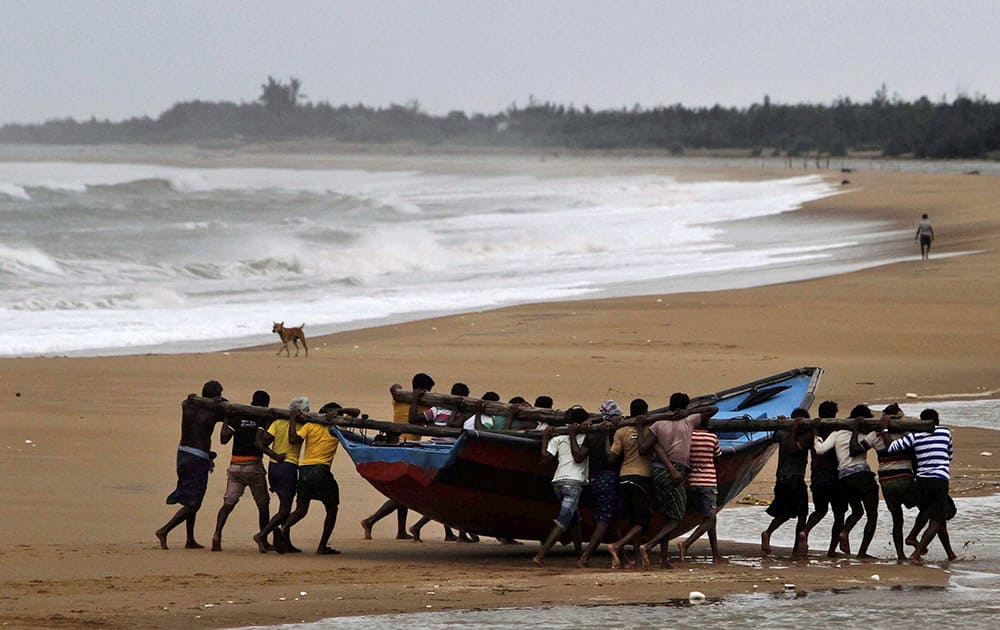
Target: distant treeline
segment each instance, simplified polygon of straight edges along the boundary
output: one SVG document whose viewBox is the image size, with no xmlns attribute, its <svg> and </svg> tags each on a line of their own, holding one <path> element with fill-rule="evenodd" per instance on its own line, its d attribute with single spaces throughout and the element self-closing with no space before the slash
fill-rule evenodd
<svg viewBox="0 0 1000 630">
<path fill-rule="evenodd" d="M 830 104 L 775 105 L 768 97 L 746 108 L 688 108 L 679 104 L 665 107 L 598 110 L 531 101 L 525 106 L 511 105 L 505 112 L 488 115 L 454 111 L 439 117 L 422 112 L 418 102 L 379 108 L 306 102 L 300 93 L 301 82 L 293 78 L 286 83 L 269 77 L 257 102 L 245 103 L 192 101 L 175 104 L 156 118 L 133 118 L 119 122 L 64 119 L 35 124 L 10 124 L 0 127 L 0 142 L 58 144 L 137 143 L 230 143 L 323 138 L 350 143 L 383 143 L 406 142 L 476 146 L 605 149 L 657 149 L 680 155 L 689 150 L 742 149 L 749 155 L 841 155 L 865 151 L 890 157 L 943 158 L 997 158 L 1000 154 L 1000 105 L 981 97 L 932 102 L 924 96 L 912 103 L 888 96 L 884 85 L 869 102 L 859 103 L 844 97 Z"/>
</svg>

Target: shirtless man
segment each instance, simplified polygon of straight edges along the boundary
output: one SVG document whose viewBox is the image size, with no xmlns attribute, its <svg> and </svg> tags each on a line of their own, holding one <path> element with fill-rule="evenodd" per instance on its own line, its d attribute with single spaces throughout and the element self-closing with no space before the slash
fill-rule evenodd
<svg viewBox="0 0 1000 630">
<path fill-rule="evenodd" d="M 761 533 L 761 551 L 764 556 L 771 554 L 770 538 L 779 527 L 792 518 L 796 519 L 796 534 L 792 553 L 793 557 L 801 557 L 805 555 L 801 536 L 807 520 L 809 506 L 807 489 L 805 481 L 805 472 L 812 434 L 801 430 L 802 419 L 809 419 L 809 412 L 801 407 L 792 411 L 793 425 L 791 430 L 779 430 L 774 432 L 772 439 L 780 445 L 774 490 L 774 498 L 766 511 L 772 520 L 768 527 Z"/>
<path fill-rule="evenodd" d="M 225 417 L 222 411 L 198 405 L 186 399 L 182 404 L 182 418 L 181 437 L 177 452 L 177 488 L 167 497 L 166 504 L 180 504 L 181 508 L 155 534 L 162 549 L 167 549 L 167 534 L 182 522 L 186 524 L 187 539 L 185 549 L 200 549 L 204 547 L 195 541 L 194 532 L 196 515 L 201 506 L 207 488 L 208 476 L 214 466 L 212 460 L 216 454 L 211 452 L 211 437 L 216 423 L 223 422 Z M 222 395 L 223 387 L 217 380 L 204 383 L 201 396 L 224 402 Z"/>
</svg>

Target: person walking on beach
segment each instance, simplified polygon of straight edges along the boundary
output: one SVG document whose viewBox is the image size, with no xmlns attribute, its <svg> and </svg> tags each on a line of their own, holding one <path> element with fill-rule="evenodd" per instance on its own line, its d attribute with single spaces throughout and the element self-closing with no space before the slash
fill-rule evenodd
<svg viewBox="0 0 1000 630">
<path fill-rule="evenodd" d="M 651 455 L 640 453 L 640 444 L 649 430 L 648 423 L 644 418 L 648 412 L 648 405 L 644 399 L 634 399 L 630 404 L 630 416 L 635 423 L 631 426 L 620 427 L 615 433 L 613 441 L 609 450 L 609 458 L 622 458 L 619 480 L 620 492 L 624 500 L 625 512 L 631 525 L 629 530 L 618 540 L 607 547 L 612 557 L 611 568 L 616 569 L 622 566 L 620 555 L 628 543 L 635 541 L 639 534 L 649 528 L 652 516 L 652 506 L 654 491 L 650 477 Z"/>
<path fill-rule="evenodd" d="M 534 556 L 533 561 L 537 566 L 542 567 L 544 558 L 564 532 L 572 528 L 573 540 L 579 554 L 582 547 L 582 536 L 579 509 L 580 496 L 589 476 L 589 457 L 585 436 L 578 434 L 579 424 L 587 419 L 589 414 L 582 407 L 576 406 L 567 411 L 568 428 L 565 434 L 555 435 L 555 427 L 546 427 L 543 434 L 542 447 L 542 463 L 556 462 L 556 468 L 551 482 L 560 506 L 553 527 L 538 553 Z"/>
<path fill-rule="evenodd" d="M 690 496 L 695 502 L 702 516 L 702 521 L 686 540 L 678 542 L 679 561 L 685 562 L 688 549 L 703 534 L 707 533 L 714 563 L 720 563 L 723 559 L 719 552 L 716 530 L 718 495 L 715 460 L 722 455 L 717 435 L 701 429 L 695 429 L 692 434 L 690 455 L 691 471 L 689 478 Z"/>
<path fill-rule="evenodd" d="M 171 519 L 155 533 L 162 549 L 167 549 L 167 534 L 180 523 L 185 522 L 187 538 L 185 549 L 200 549 L 204 547 L 196 542 L 194 532 L 196 515 L 201 506 L 207 487 L 209 473 L 214 467 L 213 461 L 215 453 L 211 452 L 211 437 L 216 423 L 223 422 L 225 418 L 223 411 L 198 405 L 187 399 L 182 404 L 182 421 L 180 442 L 177 451 L 177 487 L 166 499 L 166 504 L 180 504 L 181 506 Z M 223 386 L 217 381 L 211 379 L 202 386 L 202 397 L 225 402 L 222 396 Z"/>
<path fill-rule="evenodd" d="M 267 447 L 273 438 L 268 434 L 265 420 L 250 415 L 240 415 L 228 418 L 222 428 L 220 440 L 223 445 L 232 440 L 232 454 L 230 464 L 227 470 L 227 486 L 222 505 L 218 513 L 216 527 L 212 540 L 211 551 L 221 551 L 222 531 L 229 517 L 248 486 L 257 507 L 259 528 L 263 529 L 269 521 L 269 495 L 263 463 L 263 453 L 275 458 L 282 457 Z M 251 405 L 258 407 L 269 407 L 270 397 L 266 391 L 258 390 L 253 394 Z M 266 546 L 266 539 L 261 542 Z"/>
<path fill-rule="evenodd" d="M 665 522 L 658 533 L 639 547 L 640 560 L 644 569 L 650 567 L 649 550 L 661 544 L 661 566 L 669 568 L 669 535 L 685 516 L 687 505 L 687 491 L 685 478 L 690 469 L 690 448 L 692 431 L 696 428 L 704 428 L 710 418 L 718 411 L 717 407 L 707 406 L 687 409 L 690 399 L 684 392 L 676 392 L 670 396 L 669 409 L 677 415 L 683 415 L 681 419 L 666 419 L 653 423 L 647 436 L 640 447 L 643 452 L 655 454 L 651 468 L 651 475 L 656 497 L 658 511 L 663 515 Z"/>
<path fill-rule="evenodd" d="M 875 477 L 867 463 L 865 450 L 851 449 L 852 430 L 841 429 L 833 432 L 825 440 L 815 435 L 814 442 L 814 451 L 821 455 L 832 450 L 837 454 L 838 464 L 838 479 L 851 506 L 851 514 L 847 519 L 839 537 L 840 549 L 850 555 L 849 533 L 860 520 L 863 511 L 866 519 L 862 542 L 857 555 L 858 559 L 877 559 L 867 553 L 877 527 L 878 489 Z M 865 405 L 856 405 L 851 412 L 851 418 L 872 418 L 872 411 Z M 870 433 L 861 438 L 870 444 L 874 439 L 874 433 Z"/>
<path fill-rule="evenodd" d="M 397 530 L 396 539 L 407 540 L 413 537 L 407 533 L 406 523 L 408 514 L 407 507 L 392 499 L 389 499 L 375 512 L 361 521 L 365 540 L 372 540 L 372 529 L 378 521 L 395 512 L 397 517 Z M 412 405 L 420 414 L 430 407 L 408 404 L 392 399 L 393 417 L 393 423 L 413 423 L 411 409 Z M 411 388 L 415 402 L 421 393 L 431 391 L 435 384 L 434 379 L 425 373 L 416 373 L 411 380 Z M 419 441 L 419 436 L 409 434 L 404 434 L 399 438 Z M 390 393 L 403 387 L 399 384 L 395 384 L 390 387 Z"/>
<path fill-rule="evenodd" d="M 803 555 L 807 554 L 809 533 L 825 516 L 828 511 L 832 511 L 833 522 L 827 556 L 832 559 L 837 556 L 837 548 L 844 525 L 848 506 L 846 496 L 837 477 L 838 463 L 836 452 L 830 451 L 819 455 L 813 450 L 810 462 L 810 484 L 814 510 L 809 516 L 803 529 L 799 533 L 799 550 Z M 836 418 L 839 408 L 835 401 L 823 401 L 818 408 L 819 419 Z M 814 434 L 825 440 L 829 437 L 830 431 L 819 427 Z"/>
<path fill-rule="evenodd" d="M 797 558 L 803 554 L 800 533 L 804 530 L 809 508 L 807 489 L 805 481 L 805 472 L 812 434 L 801 430 L 801 420 L 810 418 L 808 411 L 800 407 L 792 411 L 793 426 L 791 430 L 778 430 L 773 433 L 772 440 L 779 444 L 778 460 L 774 490 L 774 498 L 766 511 L 772 518 L 771 524 L 761 533 L 761 553 L 766 556 L 771 553 L 770 538 L 779 527 L 792 518 L 796 519 L 795 539 L 792 555 Z"/>
<path fill-rule="evenodd" d="M 924 213 L 916 230 L 915 241 L 919 240 L 921 251 L 921 256 L 923 260 L 928 260 L 932 242 L 934 239 L 934 230 L 929 220 L 928 214 Z"/>
<path fill-rule="evenodd" d="M 300 462 L 295 511 L 289 517 L 282 529 L 282 535 L 275 543 L 286 543 L 291 550 L 290 529 L 307 515 L 311 500 L 318 500 L 323 503 L 326 513 L 321 536 L 315 552 L 319 555 L 335 555 L 341 552 L 329 546 L 328 542 L 336 523 L 340 499 L 339 486 L 331 471 L 331 466 L 339 444 L 339 439 L 333 435 L 329 426 L 314 422 L 304 422 L 300 434 L 297 429 L 297 423 L 303 412 L 309 411 L 309 401 L 303 397 L 304 401 L 290 410 L 289 429 L 289 440 L 291 444 L 303 443 Z M 327 414 L 327 422 L 337 415 L 359 416 L 360 410 L 353 408 L 343 409 L 338 403 L 330 402 L 323 406 L 319 412 Z"/>
<path fill-rule="evenodd" d="M 920 494 L 920 504 L 921 512 L 929 521 L 926 529 L 909 558 L 912 563 L 921 564 L 929 544 L 940 531 L 944 533 L 941 540 L 949 554 L 949 560 L 954 560 L 956 556 L 950 549 L 946 523 L 949 507 L 950 464 L 953 456 L 953 445 L 951 432 L 947 427 L 941 426 L 938 413 L 933 409 L 925 409 L 919 417 L 923 420 L 931 420 L 935 426 L 934 431 L 929 433 L 909 433 L 889 444 L 888 453 L 902 453 L 912 449 L 916 463 L 916 481 Z M 881 435 L 888 436 L 888 418 L 883 417 Z"/>
<path fill-rule="evenodd" d="M 599 407 L 603 418 L 600 432 L 593 431 L 586 433 L 586 442 L 589 455 L 589 474 L 591 495 L 594 502 L 593 519 L 595 526 L 589 544 L 579 559 L 578 564 L 579 568 L 586 568 L 594 552 L 602 542 L 610 527 L 617 517 L 619 501 L 619 465 L 616 458 L 609 456 L 611 449 L 611 434 L 614 433 L 623 416 L 622 411 L 616 401 L 608 399 Z"/>
<path fill-rule="evenodd" d="M 269 456 L 271 460 L 267 474 L 270 490 L 276 494 L 279 500 L 279 508 L 275 514 L 253 538 L 262 554 L 270 550 L 266 543 L 268 535 L 273 532 L 275 539 L 275 549 L 281 553 L 299 551 L 287 541 L 279 540 L 282 528 L 291 513 L 296 491 L 301 443 L 293 444 L 289 442 L 289 426 L 290 420 L 275 418 L 268 424 L 267 432 L 271 439 Z M 300 407 L 308 400 L 298 396 L 290 402 L 289 409 Z"/>
</svg>

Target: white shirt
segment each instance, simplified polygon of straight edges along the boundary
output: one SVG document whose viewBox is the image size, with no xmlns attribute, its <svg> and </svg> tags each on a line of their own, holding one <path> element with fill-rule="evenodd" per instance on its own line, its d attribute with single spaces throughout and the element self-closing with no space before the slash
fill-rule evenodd
<svg viewBox="0 0 1000 630">
<path fill-rule="evenodd" d="M 835 450 L 838 461 L 838 470 L 843 470 L 850 467 L 864 464 L 867 468 L 867 453 L 855 456 L 850 454 L 850 445 L 852 430 L 834 430 L 825 440 L 817 436 L 814 445 L 814 452 L 821 455 L 831 450 Z M 872 432 L 867 434 L 859 434 L 858 441 L 865 440 L 871 445 L 876 439 L 876 434 Z"/>
<path fill-rule="evenodd" d="M 547 451 L 557 458 L 558 463 L 552 481 L 575 481 L 586 484 L 589 476 L 589 458 L 584 458 L 583 462 L 576 462 L 573 456 L 571 446 L 568 435 L 558 435 L 551 438 L 548 444 Z M 584 435 L 578 434 L 576 438 L 578 446 L 583 446 L 585 439 Z"/>
<path fill-rule="evenodd" d="M 493 416 L 484 414 L 481 417 L 481 424 L 486 429 L 492 429 L 494 424 Z M 464 421 L 463 428 L 467 430 L 475 430 L 475 414 L 474 414 Z"/>
</svg>

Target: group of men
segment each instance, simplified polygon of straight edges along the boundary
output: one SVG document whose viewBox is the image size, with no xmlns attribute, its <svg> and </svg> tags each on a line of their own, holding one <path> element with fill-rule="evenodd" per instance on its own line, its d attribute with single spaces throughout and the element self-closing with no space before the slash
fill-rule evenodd
<svg viewBox="0 0 1000 630">
<path fill-rule="evenodd" d="M 569 536 L 577 550 L 579 567 L 586 567 L 595 551 L 610 533 L 611 566 L 650 565 L 650 551 L 660 545 L 662 566 L 670 566 L 668 542 L 693 503 L 701 517 L 693 532 L 677 545 L 679 558 L 684 561 L 690 545 L 707 533 L 714 561 L 721 560 L 716 538 L 717 484 L 715 461 L 721 454 L 717 437 L 704 428 L 718 409 L 712 406 L 689 407 L 690 397 L 680 392 L 671 395 L 668 414 L 649 415 L 645 400 L 632 400 L 628 419 L 614 400 L 606 400 L 600 409 L 603 420 L 595 427 L 585 409 L 575 405 L 566 412 L 562 426 L 419 405 L 420 393 L 433 389 L 434 379 L 422 373 L 414 375 L 412 403 L 393 402 L 395 422 L 492 430 L 511 428 L 542 430 L 542 461 L 556 464 L 551 486 L 559 502 L 552 529 L 533 560 L 539 567 L 555 543 Z M 809 533 L 831 509 L 834 517 L 828 556 L 850 551 L 849 535 L 864 514 L 866 521 L 858 558 L 873 558 L 868 552 L 876 529 L 879 486 L 867 462 L 868 449 L 878 454 L 878 480 L 893 522 L 892 537 L 899 563 L 904 561 L 903 507 L 921 509 L 905 542 L 915 547 L 909 560 L 918 564 L 935 536 L 954 560 L 946 525 L 955 508 L 947 492 L 952 446 L 950 431 L 939 424 L 937 411 L 926 409 L 920 417 L 935 424 L 933 432 L 898 434 L 888 430 L 891 419 L 902 415 L 897 404 L 883 411 L 880 430 L 861 435 L 857 429 L 826 431 L 802 427 L 809 411 L 796 408 L 791 429 L 772 434 L 779 447 L 774 499 L 766 511 L 773 519 L 761 536 L 762 553 L 770 554 L 770 537 L 783 523 L 796 518 L 795 556 L 807 554 Z M 340 441 L 325 423 L 298 421 L 311 408 L 309 399 L 301 396 L 291 399 L 288 419 L 279 418 L 269 409 L 270 395 L 261 389 L 253 394 L 252 406 L 268 408 L 268 412 L 230 414 L 225 406 L 207 406 L 190 399 L 183 402 L 181 436 L 177 452 L 177 487 L 166 500 L 181 507 L 155 535 L 165 550 L 169 532 L 183 522 L 186 526 L 186 548 L 201 548 L 193 532 L 216 455 L 210 448 L 215 425 L 222 423 L 221 442 L 233 441 L 226 490 L 211 543 L 212 551 L 221 551 L 224 524 L 248 486 L 258 509 L 259 531 L 252 537 L 261 552 L 298 552 L 291 539 L 291 529 L 307 515 L 311 501 L 320 501 L 327 511 L 316 553 L 322 555 L 341 553 L 328 545 L 339 510 L 339 486 L 330 469 Z M 426 516 L 406 530 L 407 508 L 391 499 L 361 523 L 367 540 L 377 520 L 397 513 L 397 538 L 419 538 Z M 585 485 L 592 499 L 594 528 L 588 546 L 583 546 L 579 507 Z M 319 409 L 328 422 L 336 415 L 359 415 L 331 401 Z M 209 380 L 202 388 L 202 397 L 223 402 L 221 383 Z M 837 418 L 838 404 L 828 400 L 819 406 L 819 418 Z M 457 537 L 445 523 L 446 539 L 479 542 L 475 533 L 459 530 Z M 814 511 L 810 515 L 805 473 L 810 454 Z M 860 404 L 851 411 L 851 418 L 873 418 L 869 407 Z M 468 397 L 469 387 L 456 382 L 451 394 Z M 280 507 L 272 517 L 268 489 L 278 497 Z M 540 395 L 534 406 L 552 408 L 552 398 Z M 637 555 L 633 562 L 625 552 L 630 543 Z M 488 391 L 481 399 L 499 401 L 497 394 Z M 661 517 L 657 531 L 651 529 L 656 514 Z M 518 544 L 513 539 L 499 539 L 502 544 Z M 271 460 L 265 473 L 263 456 Z M 510 402 L 526 404 L 519 396 Z"/>
<path fill-rule="evenodd" d="M 167 537 L 170 531 L 182 523 L 186 524 L 186 549 L 203 548 L 195 539 L 195 521 L 206 492 L 209 474 L 214 468 L 216 453 L 211 450 L 211 440 L 216 424 L 222 423 L 221 440 L 224 445 L 232 440 L 232 455 L 227 471 L 227 486 L 211 543 L 211 551 L 221 551 L 223 529 L 229 516 L 248 487 L 258 508 L 259 531 L 252 537 L 261 552 L 295 553 L 301 551 L 291 543 L 291 528 L 307 515 L 311 501 L 323 503 L 326 513 L 316 553 L 322 555 L 339 554 L 328 543 L 336 522 L 339 506 L 339 486 L 331 471 L 331 465 L 340 441 L 321 423 L 297 421 L 301 414 L 310 411 L 310 400 L 302 396 L 291 399 L 289 419 L 279 419 L 272 412 L 260 415 L 230 414 L 216 407 L 204 406 L 189 399 L 183 402 L 181 436 L 177 454 L 177 487 L 167 498 L 167 503 L 181 506 L 166 524 L 155 532 L 162 549 L 167 549 Z M 214 380 L 203 384 L 202 397 L 225 403 L 222 385 Z M 337 415 L 358 415 L 359 411 L 331 402 L 319 410 L 329 419 Z M 253 395 L 251 406 L 269 408 L 270 395 L 259 389 Z M 273 517 L 269 514 L 269 488 L 279 499 L 279 509 Z M 266 474 L 263 463 L 264 454 L 271 460 Z"/>
<path fill-rule="evenodd" d="M 891 419 L 903 417 L 899 405 L 893 404 L 884 408 L 877 431 L 861 434 L 857 428 L 828 431 L 802 427 L 802 421 L 810 416 L 805 409 L 794 410 L 792 429 L 773 433 L 779 447 L 774 498 L 767 510 L 773 521 L 761 534 L 761 552 L 769 555 L 771 535 L 788 520 L 797 519 L 793 556 L 806 556 L 810 532 L 829 512 L 833 511 L 833 523 L 827 555 L 836 558 L 838 551 L 851 554 L 850 533 L 864 516 L 865 522 L 861 543 L 857 553 L 858 559 L 875 559 L 869 550 L 875 534 L 878 520 L 879 488 L 892 519 L 892 539 L 898 563 L 905 563 L 904 543 L 915 547 L 908 560 L 919 564 L 933 538 L 938 537 L 950 561 L 957 557 L 950 545 L 946 522 L 954 515 L 954 503 L 949 496 L 950 464 L 953 448 L 950 430 L 940 425 L 938 413 L 932 409 L 925 409 L 919 417 L 934 424 L 932 432 L 896 433 L 890 431 Z M 824 401 L 818 408 L 820 418 L 837 418 L 838 406 L 835 401 Z M 904 541 L 904 508 L 920 508 L 913 526 Z M 805 478 L 806 466 L 811 452 L 810 478 L 814 509 L 810 515 Z M 857 405 L 851 411 L 850 418 L 874 418 L 871 409 L 865 405 Z M 868 463 L 867 452 L 876 451 L 878 483 Z"/>
<path fill-rule="evenodd" d="M 705 423 L 718 411 L 715 406 L 688 407 L 691 398 L 679 391 L 670 397 L 670 417 L 651 422 L 647 403 L 639 398 L 630 403 L 630 421 L 623 423 L 623 413 L 615 401 L 607 399 L 600 409 L 603 419 L 598 431 L 593 431 L 587 411 L 577 406 L 569 410 L 565 432 L 558 432 L 552 425 L 544 429 L 542 445 L 543 460 L 557 463 L 551 484 L 559 502 L 559 510 L 552 529 L 533 562 L 542 567 L 544 557 L 559 539 L 569 532 L 580 555 L 578 565 L 586 568 L 592 555 L 612 527 L 623 526 L 608 546 L 613 568 L 621 568 L 625 549 L 630 542 L 634 546 L 642 568 L 650 567 L 649 551 L 660 545 L 662 566 L 670 566 L 668 547 L 670 535 L 685 517 L 690 496 L 697 506 L 702 520 L 688 539 L 678 544 L 679 556 L 683 562 L 688 547 L 704 533 L 708 533 L 714 560 L 720 559 L 716 538 L 717 483 L 714 460 L 721 455 L 717 437 L 704 429 Z M 594 530 L 586 550 L 582 546 L 579 507 L 583 489 L 588 482 L 593 503 Z M 662 524 L 656 532 L 651 529 L 654 513 L 662 515 Z"/>
</svg>

